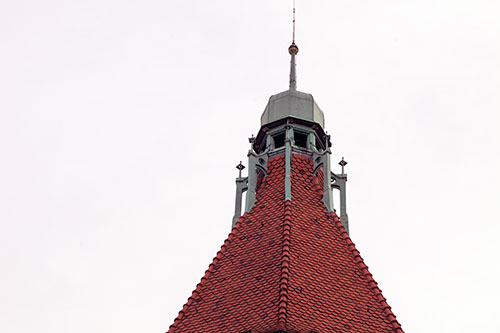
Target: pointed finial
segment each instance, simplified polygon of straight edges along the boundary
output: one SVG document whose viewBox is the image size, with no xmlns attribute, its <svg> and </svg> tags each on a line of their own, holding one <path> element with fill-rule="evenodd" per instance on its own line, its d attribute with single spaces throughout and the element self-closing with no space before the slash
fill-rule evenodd
<svg viewBox="0 0 500 333">
<path fill-rule="evenodd" d="M 295 43 L 295 0 L 293 2 L 293 19 L 292 23 L 293 23 L 292 43 L 289 47 L 288 50 L 291 57 L 290 78 L 289 85 L 289 89 L 295 91 L 296 89 L 296 72 L 295 57 L 297 54 L 299 50 L 296 44 Z"/>
<path fill-rule="evenodd" d="M 242 174 L 242 170 L 246 168 L 245 167 L 242 163 L 242 161 L 240 161 L 240 162 L 236 167 L 239 171 L 239 178 L 241 178 Z"/>
<path fill-rule="evenodd" d="M 344 175 L 344 168 L 347 163 L 344 159 L 344 157 L 342 157 L 342 160 L 337 164 L 341 165 L 341 171 L 342 173 L 340 174 Z"/>
</svg>

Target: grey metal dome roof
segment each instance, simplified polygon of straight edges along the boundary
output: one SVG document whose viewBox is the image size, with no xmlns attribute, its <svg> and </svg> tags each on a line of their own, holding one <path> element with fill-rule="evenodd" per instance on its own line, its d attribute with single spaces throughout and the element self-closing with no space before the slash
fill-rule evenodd
<svg viewBox="0 0 500 333">
<path fill-rule="evenodd" d="M 318 124 L 324 129 L 324 115 L 322 111 L 316 103 L 312 95 L 294 90 L 288 90 L 272 96 L 271 96 L 267 105 L 261 117 L 261 126 L 265 125 L 284 118 L 292 117 L 313 122 Z"/>
</svg>

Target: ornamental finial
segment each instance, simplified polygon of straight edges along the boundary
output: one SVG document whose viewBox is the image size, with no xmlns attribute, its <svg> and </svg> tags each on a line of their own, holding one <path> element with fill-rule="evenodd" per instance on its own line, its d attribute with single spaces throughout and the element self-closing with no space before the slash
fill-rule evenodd
<svg viewBox="0 0 500 333">
<path fill-rule="evenodd" d="M 242 170 L 246 168 L 245 167 L 242 163 L 242 161 L 240 161 L 240 162 L 236 167 L 239 171 L 239 178 L 243 177 L 242 176 Z"/>
<path fill-rule="evenodd" d="M 343 159 L 345 158 L 343 156 L 342 159 L 338 164 L 341 165 L 341 173 L 343 177 L 344 174 L 344 168 L 346 164 L 347 166 L 347 162 Z"/>
</svg>

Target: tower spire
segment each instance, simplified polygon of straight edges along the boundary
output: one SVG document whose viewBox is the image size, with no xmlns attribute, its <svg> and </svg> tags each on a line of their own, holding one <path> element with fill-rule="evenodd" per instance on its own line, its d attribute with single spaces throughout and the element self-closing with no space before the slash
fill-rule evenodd
<svg viewBox="0 0 500 333">
<path fill-rule="evenodd" d="M 295 0 L 293 2 L 293 26 L 292 43 L 296 42 L 295 41 Z"/>
<path fill-rule="evenodd" d="M 293 24 L 292 43 L 289 47 L 288 50 L 291 56 L 290 75 L 289 86 L 289 90 L 295 91 L 296 89 L 296 70 L 295 57 L 299 50 L 296 44 L 295 43 L 295 0 L 293 2 Z"/>
</svg>

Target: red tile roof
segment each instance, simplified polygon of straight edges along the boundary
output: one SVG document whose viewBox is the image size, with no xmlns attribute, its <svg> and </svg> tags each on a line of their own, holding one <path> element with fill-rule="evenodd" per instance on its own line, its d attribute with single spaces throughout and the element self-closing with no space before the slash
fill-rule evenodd
<svg viewBox="0 0 500 333">
<path fill-rule="evenodd" d="M 388 332 L 403 332 L 390 308 L 336 214 L 328 212 L 321 200 L 322 190 L 317 177 L 313 175 L 313 165 L 311 157 L 293 153 L 292 160 L 292 201 L 284 201 L 285 158 L 282 154 L 269 159 L 268 172 L 257 193 L 257 202 L 250 212 L 242 216 L 235 226 L 202 279 L 170 328 L 169 332 Z"/>
</svg>

